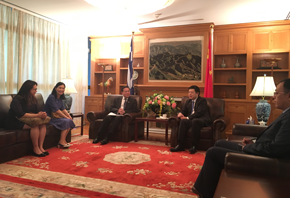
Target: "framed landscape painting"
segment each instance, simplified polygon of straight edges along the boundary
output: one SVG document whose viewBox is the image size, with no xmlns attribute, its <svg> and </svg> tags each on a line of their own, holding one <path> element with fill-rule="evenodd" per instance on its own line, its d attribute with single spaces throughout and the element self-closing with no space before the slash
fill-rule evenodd
<svg viewBox="0 0 290 198">
<path fill-rule="evenodd" d="M 203 40 L 203 36 L 195 36 L 191 37 L 166 38 L 156 39 L 149 39 L 149 68 L 148 73 L 149 77 L 149 81 L 153 82 L 160 81 L 175 82 L 179 81 L 183 82 L 188 81 L 201 81 L 202 73 L 202 62 Z"/>
</svg>

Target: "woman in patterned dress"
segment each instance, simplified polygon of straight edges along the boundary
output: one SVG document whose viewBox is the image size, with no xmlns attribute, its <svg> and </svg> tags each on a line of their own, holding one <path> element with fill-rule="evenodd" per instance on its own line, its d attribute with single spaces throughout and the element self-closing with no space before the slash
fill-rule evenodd
<svg viewBox="0 0 290 198">
<path fill-rule="evenodd" d="M 62 148 L 66 148 L 71 147 L 69 146 L 71 145 L 66 142 L 66 137 L 70 130 L 75 127 L 75 125 L 71 117 L 64 107 L 63 101 L 61 100 L 65 99 L 64 93 L 65 89 L 65 84 L 62 82 L 58 82 L 53 89 L 52 92 L 47 99 L 44 108 L 48 116 L 51 116 L 50 124 L 54 125 L 57 129 L 61 130 L 61 135 L 60 140 L 57 146 Z M 51 115 L 52 113 L 56 114 L 58 118 L 55 117 Z"/>
</svg>

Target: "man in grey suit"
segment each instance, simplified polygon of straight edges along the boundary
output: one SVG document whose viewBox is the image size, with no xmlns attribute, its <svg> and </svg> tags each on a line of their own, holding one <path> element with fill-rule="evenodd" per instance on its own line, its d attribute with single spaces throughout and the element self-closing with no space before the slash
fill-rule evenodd
<svg viewBox="0 0 290 198">
<path fill-rule="evenodd" d="M 274 93 L 274 101 L 276 108 L 283 110 L 283 113 L 275 120 L 259 135 L 255 141 L 248 139 L 244 138 L 241 144 L 224 140 L 220 140 L 215 143 L 214 147 L 212 147 L 207 151 L 204 163 L 200 173 L 191 191 L 204 198 L 208 198 L 213 197 L 216 187 L 218 183 L 221 172 L 224 167 L 224 162 L 227 152 L 241 153 L 260 156 L 275 158 L 286 159 L 290 159 L 290 89 L 290 79 L 285 79 L 278 84 Z"/>
<path fill-rule="evenodd" d="M 93 141 L 94 144 L 99 142 L 100 141 L 99 137 L 104 136 L 102 135 L 107 134 L 107 136 L 101 141 L 101 145 L 103 145 L 107 144 L 115 131 L 117 131 L 118 127 L 122 120 L 122 116 L 119 115 L 123 115 L 126 113 L 136 113 L 139 111 L 137 105 L 137 100 L 132 97 L 130 97 L 130 90 L 128 86 L 126 86 L 122 88 L 122 93 L 123 97 L 119 97 L 114 99 L 113 103 L 110 108 L 110 112 L 112 112 L 116 114 L 120 114 L 117 116 L 113 116 L 107 115 L 104 119 L 102 123 L 98 132 L 97 139 L 96 137 Z M 108 132 L 108 128 L 110 124 L 112 125 L 110 130 Z"/>
</svg>

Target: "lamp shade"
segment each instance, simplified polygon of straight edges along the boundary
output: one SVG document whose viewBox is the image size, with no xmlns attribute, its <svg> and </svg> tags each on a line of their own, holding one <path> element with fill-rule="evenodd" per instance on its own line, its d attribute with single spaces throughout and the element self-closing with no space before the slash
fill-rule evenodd
<svg viewBox="0 0 290 198">
<path fill-rule="evenodd" d="M 268 96 L 273 96 L 274 93 L 276 88 L 273 77 L 271 76 L 258 76 L 254 87 L 250 95 L 251 96 L 263 96 L 261 97 Z"/>
<path fill-rule="evenodd" d="M 77 92 L 74 85 L 73 80 L 69 78 L 65 78 L 60 81 L 64 83 L 66 87 L 65 90 L 65 94 L 70 94 L 77 93 Z"/>
</svg>

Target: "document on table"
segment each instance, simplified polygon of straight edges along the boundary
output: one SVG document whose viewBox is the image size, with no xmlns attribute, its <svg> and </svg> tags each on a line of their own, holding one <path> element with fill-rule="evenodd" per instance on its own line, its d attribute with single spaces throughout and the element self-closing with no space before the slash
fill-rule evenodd
<svg viewBox="0 0 290 198">
<path fill-rule="evenodd" d="M 116 114 L 112 112 L 111 112 L 107 115 L 110 116 L 124 116 L 120 114 Z"/>
</svg>

